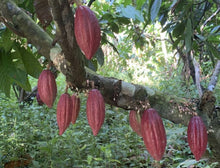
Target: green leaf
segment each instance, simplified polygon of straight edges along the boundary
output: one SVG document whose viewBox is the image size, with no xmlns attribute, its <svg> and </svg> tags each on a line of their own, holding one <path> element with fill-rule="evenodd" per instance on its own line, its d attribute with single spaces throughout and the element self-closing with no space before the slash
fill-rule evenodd
<svg viewBox="0 0 220 168">
<path fill-rule="evenodd" d="M 13 45 L 14 41 L 12 40 L 11 39 L 11 31 L 8 30 L 10 29 L 5 28 L 7 29 L 3 29 L 1 32 L 2 35 L 0 37 L 0 47 L 3 47 L 5 51 L 5 52 L 9 52 L 11 49 Z"/>
<path fill-rule="evenodd" d="M 126 17 L 127 18 L 134 19 L 134 20 L 136 19 L 142 22 L 144 21 L 144 18 L 139 10 L 137 10 L 132 6 L 128 5 L 125 7 L 123 7 L 122 4 L 119 8 L 120 11 L 121 9 L 122 16 Z"/>
<path fill-rule="evenodd" d="M 198 162 L 194 159 L 189 159 L 187 160 L 186 160 L 183 162 L 179 164 L 177 168 L 186 167 L 188 167 Z"/>
<path fill-rule="evenodd" d="M 183 34 L 185 27 L 185 22 L 180 22 L 182 23 L 178 23 L 175 27 L 173 31 L 173 35 L 174 37 L 178 37 Z"/>
<path fill-rule="evenodd" d="M 117 49 L 114 44 L 107 40 L 107 42 L 111 47 L 112 45 L 113 50 L 119 55 L 119 51 Z"/>
<path fill-rule="evenodd" d="M 191 50 L 192 44 L 192 26 L 190 18 L 187 19 L 187 24 L 185 30 L 185 40 L 186 52 L 189 52 Z"/>
<path fill-rule="evenodd" d="M 42 70 L 42 68 L 40 64 L 33 53 L 28 50 L 27 50 L 23 48 L 19 48 L 19 51 L 22 57 L 22 60 L 26 70 L 27 74 L 28 74 L 35 78 L 38 78 Z"/>
<path fill-rule="evenodd" d="M 6 96 L 9 97 L 10 97 L 10 94 L 11 82 L 8 76 L 8 72 L 9 68 L 7 59 L 4 59 L 8 57 L 4 56 L 7 54 L 2 50 L 0 48 L 0 90 L 5 93 Z"/>
<path fill-rule="evenodd" d="M 154 0 L 153 4 L 151 8 L 151 21 L 153 22 L 157 16 L 160 8 L 161 6 L 162 0 Z"/>
<path fill-rule="evenodd" d="M 144 22 L 144 18 L 140 11 L 136 10 L 135 14 L 135 18 L 140 21 L 143 22 Z"/>
<path fill-rule="evenodd" d="M 10 66 L 8 73 L 8 76 L 11 78 L 11 82 L 14 83 L 18 84 L 20 86 L 25 90 L 27 91 L 31 91 L 31 86 L 29 82 L 27 77 L 27 73 L 24 71 L 13 66 Z"/>
<path fill-rule="evenodd" d="M 110 25 L 112 32 L 119 33 L 119 27 L 115 22 L 111 22 Z"/>
<path fill-rule="evenodd" d="M 144 4 L 146 0 L 138 0 L 137 2 L 136 0 L 137 8 L 137 9 L 141 9 L 141 8 Z"/>
<path fill-rule="evenodd" d="M 217 58 L 220 59 L 220 52 L 212 43 L 206 42 L 206 44 L 208 48 L 208 49 L 210 52 L 210 54 L 213 54 L 211 55 Z"/>
<path fill-rule="evenodd" d="M 103 15 L 102 16 L 101 20 L 113 20 L 114 19 L 111 13 L 106 13 Z"/>
<path fill-rule="evenodd" d="M 10 93 L 10 88 L 11 84 L 15 83 L 17 84 L 27 91 L 31 91 L 31 87 L 27 77 L 27 73 L 23 70 L 20 68 L 16 66 L 16 64 L 13 59 L 13 54 L 15 53 L 7 53 L 3 51 L 1 54 L 0 75 L 1 73 L 0 82 L 1 80 L 0 87 L 2 91 L 9 97 Z"/>
<path fill-rule="evenodd" d="M 117 21 L 119 25 L 126 24 L 126 25 L 130 23 L 130 20 L 128 18 L 122 17 L 117 17 L 116 20 Z"/>
<path fill-rule="evenodd" d="M 104 54 L 102 49 L 101 48 L 100 46 L 95 55 L 95 56 L 97 60 L 99 65 L 102 66 L 104 63 Z"/>
<path fill-rule="evenodd" d="M 93 59 L 91 60 L 86 60 L 86 66 L 90 69 L 96 72 L 98 68 L 97 64 L 97 60 Z"/>
<path fill-rule="evenodd" d="M 180 38 L 177 38 L 177 40 L 175 40 L 172 47 L 174 51 L 176 49 L 180 41 L 183 40 L 182 37 L 178 37 Z"/>
<path fill-rule="evenodd" d="M 213 34 L 219 31 L 220 29 L 220 25 L 216 26 L 212 29 L 210 33 Z"/>
<path fill-rule="evenodd" d="M 136 9 L 132 6 L 129 5 L 125 7 L 121 6 L 121 11 L 123 16 L 129 18 L 135 19 L 135 17 Z"/>
<path fill-rule="evenodd" d="M 194 35 L 199 38 L 201 41 L 205 41 L 206 39 L 207 38 L 199 34 Z"/>
</svg>

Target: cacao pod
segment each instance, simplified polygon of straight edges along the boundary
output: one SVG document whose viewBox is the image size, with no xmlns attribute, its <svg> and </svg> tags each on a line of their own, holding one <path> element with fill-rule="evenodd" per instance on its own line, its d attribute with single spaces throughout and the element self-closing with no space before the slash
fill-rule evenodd
<svg viewBox="0 0 220 168">
<path fill-rule="evenodd" d="M 202 120 L 199 116 L 196 116 L 192 117 L 188 125 L 187 135 L 187 139 L 191 150 L 197 161 L 200 160 L 201 156 L 203 155 L 206 150 L 207 144 L 207 131 L 205 126 Z"/>
<path fill-rule="evenodd" d="M 164 126 L 162 120 L 156 110 L 152 108 L 145 110 L 142 116 L 141 121 L 141 134 L 143 138 L 144 143 L 149 153 L 154 159 L 158 161 L 162 158 L 165 151 L 166 143 L 166 135 Z"/>
<path fill-rule="evenodd" d="M 80 106 L 80 98 L 75 95 L 72 95 L 71 98 L 73 106 L 72 113 L 72 121 L 71 119 L 73 125 L 74 124 L 75 124 L 77 118 L 79 114 Z"/>
<path fill-rule="evenodd" d="M 105 104 L 104 99 L 102 95 L 99 90 L 95 89 L 93 89 L 89 91 L 86 108 L 88 122 L 93 132 L 93 134 L 95 137 L 98 133 L 101 127 L 104 122 L 105 114 Z"/>
<path fill-rule="evenodd" d="M 130 125 L 134 132 L 136 132 L 140 137 L 141 135 L 141 118 L 139 114 L 137 114 L 137 112 L 133 110 L 131 110 L 129 114 L 129 121 Z"/>
<path fill-rule="evenodd" d="M 42 101 L 50 108 L 52 107 L 54 102 L 56 98 L 57 91 L 57 87 L 54 75 L 53 74 L 50 70 L 43 70 L 40 75 L 39 77 L 37 86 L 39 95 Z"/>
<path fill-rule="evenodd" d="M 66 93 L 62 94 L 58 102 L 57 107 L 57 122 L 59 129 L 59 135 L 62 135 L 68 127 L 71 122 L 72 116 L 72 101 L 70 95 Z"/>
<path fill-rule="evenodd" d="M 38 103 L 39 106 L 40 104 L 40 106 L 44 104 L 42 100 L 41 100 L 38 92 L 37 91 L 36 98 L 36 99 Z"/>
<path fill-rule="evenodd" d="M 91 59 L 94 55 L 98 49 L 100 45 L 101 37 L 101 33 L 99 24 L 97 19 L 94 13 L 89 7 L 85 6 L 80 6 L 76 8 L 75 16 L 74 27 L 74 31 L 77 43 L 80 48 L 84 53 L 87 59 Z"/>
</svg>

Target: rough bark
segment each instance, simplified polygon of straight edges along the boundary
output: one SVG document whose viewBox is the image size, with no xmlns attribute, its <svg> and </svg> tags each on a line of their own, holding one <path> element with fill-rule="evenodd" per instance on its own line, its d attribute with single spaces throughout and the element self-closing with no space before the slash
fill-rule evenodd
<svg viewBox="0 0 220 168">
<path fill-rule="evenodd" d="M 211 91 L 203 93 L 201 101 L 198 100 L 179 98 L 167 94 L 159 93 L 147 87 L 126 82 L 114 78 L 101 76 L 90 70 L 84 67 L 83 56 L 75 41 L 73 33 L 73 26 L 70 22 L 74 19 L 72 14 L 70 14 L 70 9 L 66 1 L 60 2 L 62 5 L 57 2 L 49 1 L 52 9 L 54 19 L 57 23 L 58 32 L 56 40 L 58 44 L 54 45 L 54 41 L 42 28 L 35 24 L 29 16 L 22 10 L 17 7 L 12 1 L 0 0 L 0 12 L 1 20 L 15 33 L 28 39 L 28 42 L 32 44 L 37 48 L 39 53 L 45 56 L 47 59 L 52 61 L 58 70 L 62 72 L 67 78 L 67 80 L 71 86 L 86 89 L 90 87 L 89 83 L 93 83 L 102 93 L 106 103 L 125 109 L 141 110 L 150 106 L 156 109 L 162 117 L 176 123 L 188 124 L 190 118 L 197 113 L 202 117 L 208 128 L 209 132 L 209 143 L 217 159 L 220 159 L 220 150 L 218 150 L 220 145 L 220 116 L 217 112 L 213 114 L 214 110 L 215 98 Z M 56 16 L 58 10 L 60 16 Z M 66 16 L 69 19 L 65 20 Z"/>
</svg>

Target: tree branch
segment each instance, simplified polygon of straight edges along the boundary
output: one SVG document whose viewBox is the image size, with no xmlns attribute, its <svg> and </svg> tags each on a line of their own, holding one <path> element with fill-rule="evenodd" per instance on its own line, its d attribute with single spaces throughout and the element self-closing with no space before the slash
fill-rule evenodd
<svg viewBox="0 0 220 168">
<path fill-rule="evenodd" d="M 7 23 L 6 26 L 9 25 L 13 29 L 15 33 L 18 32 L 23 35 L 23 37 L 27 38 L 30 43 L 34 45 L 37 49 L 39 53 L 43 55 L 49 59 L 50 48 L 52 47 L 52 41 L 53 41 L 47 33 L 44 33 L 44 31 L 40 26 L 36 25 L 33 21 L 24 11 L 19 8 L 11 1 L 4 0 L 0 0 L 1 7 L 0 10 L 0 14 L 3 19 L 4 17 L 4 22 Z"/>
<path fill-rule="evenodd" d="M 90 0 L 87 6 L 90 7 L 95 0 Z"/>
<path fill-rule="evenodd" d="M 209 83 L 208 88 L 209 91 L 213 91 L 217 83 L 219 74 L 220 74 L 220 60 L 218 60 L 217 65 L 216 63 L 215 69 Z"/>
<path fill-rule="evenodd" d="M 195 71 L 195 83 L 198 91 L 199 97 L 200 99 L 202 97 L 203 93 L 202 88 L 200 82 L 201 81 L 200 76 L 200 68 L 199 64 L 196 60 L 196 59 L 192 57 L 192 53 L 191 56 L 192 58 Z"/>
<path fill-rule="evenodd" d="M 220 11 L 220 6 L 218 6 L 218 9 L 206 20 L 200 28 L 201 33 L 202 32 L 204 28 L 207 24 L 207 23 L 213 19 Z"/>
</svg>

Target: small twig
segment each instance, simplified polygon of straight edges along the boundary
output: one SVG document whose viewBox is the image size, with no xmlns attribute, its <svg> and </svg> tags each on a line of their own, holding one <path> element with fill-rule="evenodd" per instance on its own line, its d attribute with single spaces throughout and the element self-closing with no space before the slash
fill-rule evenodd
<svg viewBox="0 0 220 168">
<path fill-rule="evenodd" d="M 90 0 L 87 6 L 90 7 L 95 0 Z"/>
<path fill-rule="evenodd" d="M 220 74 L 220 60 L 218 60 L 217 65 L 216 63 L 215 69 L 212 76 L 211 77 L 208 87 L 209 92 L 210 91 L 213 91 L 217 83 L 219 74 Z"/>
<path fill-rule="evenodd" d="M 67 95 L 68 91 L 69 85 L 66 83 L 65 92 Z"/>
<path fill-rule="evenodd" d="M 218 9 L 206 20 L 200 28 L 201 33 L 202 32 L 207 23 L 213 19 L 211 18 L 214 18 L 220 11 L 220 7 L 218 7 Z"/>
<path fill-rule="evenodd" d="M 18 101 L 19 99 L 19 97 L 17 92 L 15 88 L 15 85 L 12 85 L 13 90 L 17 99 Z"/>
<path fill-rule="evenodd" d="M 37 88 L 37 86 L 35 86 L 32 90 L 31 92 L 25 94 L 29 94 L 27 95 L 26 96 L 23 101 L 26 102 L 27 101 L 32 97 L 36 96 Z"/>
<path fill-rule="evenodd" d="M 192 57 L 192 54 L 191 56 L 193 61 L 193 63 L 195 70 L 195 79 L 196 85 L 200 99 L 202 97 L 203 93 L 202 88 L 200 82 L 200 70 L 199 63 L 195 60 L 196 59 Z"/>
<path fill-rule="evenodd" d="M 24 99 L 25 91 L 22 87 L 20 91 L 19 103 L 24 102 Z"/>
</svg>

